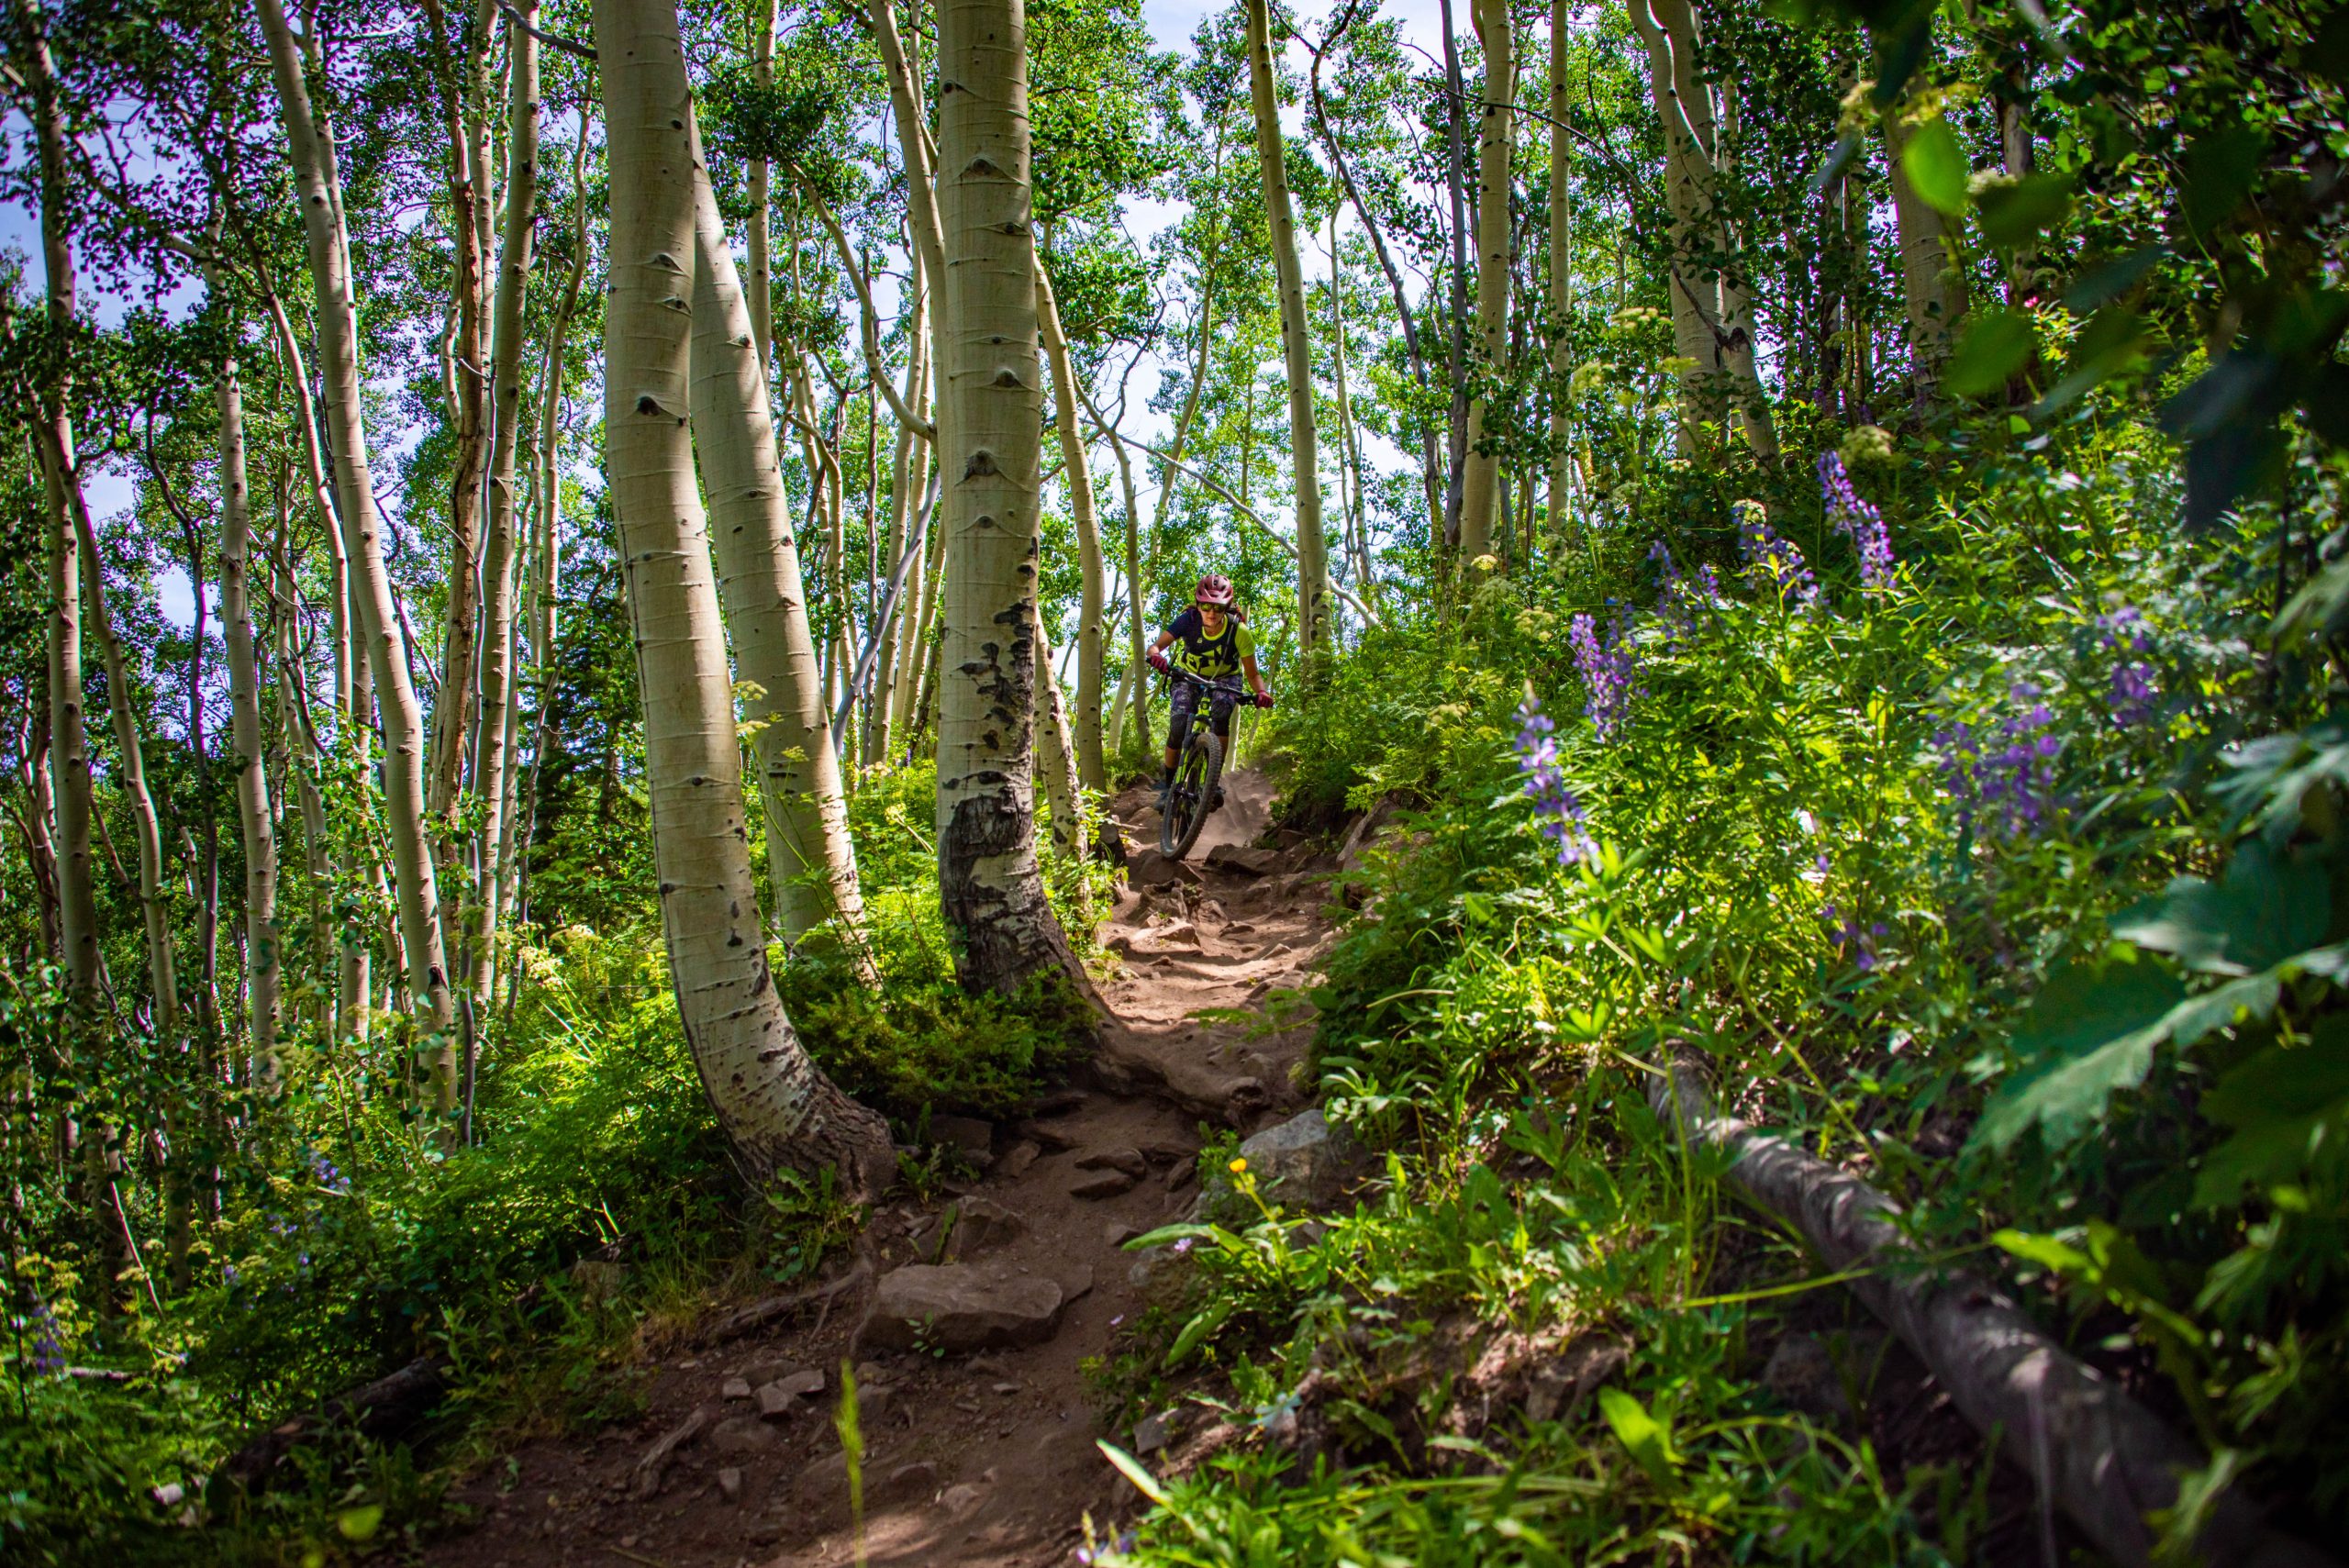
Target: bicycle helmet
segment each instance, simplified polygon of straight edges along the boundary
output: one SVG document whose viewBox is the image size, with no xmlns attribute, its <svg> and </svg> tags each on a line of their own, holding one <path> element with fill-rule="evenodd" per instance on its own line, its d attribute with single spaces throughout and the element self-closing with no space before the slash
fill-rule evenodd
<svg viewBox="0 0 2349 1568">
<path fill-rule="evenodd" d="M 1210 573 L 1200 578 L 1195 592 L 1195 606 L 1215 606 L 1230 609 L 1234 602 L 1233 589 L 1227 577 L 1217 573 Z"/>
</svg>

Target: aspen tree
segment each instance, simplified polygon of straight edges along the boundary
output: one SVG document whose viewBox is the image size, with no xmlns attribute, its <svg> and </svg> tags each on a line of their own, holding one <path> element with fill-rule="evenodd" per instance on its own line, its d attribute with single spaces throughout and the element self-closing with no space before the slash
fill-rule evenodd
<svg viewBox="0 0 2349 1568">
<path fill-rule="evenodd" d="M 604 343 L 607 462 L 645 715 L 646 772 L 664 934 L 682 1026 L 704 1088 L 747 1179 L 762 1185 L 780 1168 L 839 1167 L 858 1196 L 875 1192 L 893 1174 L 893 1151 L 883 1120 L 841 1093 L 807 1055 L 773 985 L 741 807 L 740 755 L 707 528 L 695 478 L 688 414 L 698 206 L 707 193 L 674 0 L 596 0 L 593 10 L 610 172 L 609 284 Z"/>
<path fill-rule="evenodd" d="M 1716 199 L 1723 139 L 1712 93 L 1696 73 L 1697 25 L 1688 0 L 1626 0 L 1633 23 L 1648 52 L 1653 99 L 1664 134 L 1666 197 L 1672 216 L 1672 253 L 1668 274 L 1675 345 L 1684 362 L 1682 427 L 1687 439 L 1728 411 L 1734 414 L 1753 452 L 1765 462 L 1775 462 L 1778 450 L 1772 417 L 1758 380 L 1750 306 L 1743 285 L 1729 274 L 1698 265 L 1697 259 L 1713 250 L 1732 250 Z"/>
<path fill-rule="evenodd" d="M 1920 402 L 1932 399 L 1959 321 L 1970 306 L 1964 271 L 1954 263 L 1954 239 L 1945 217 L 1918 195 L 1905 170 L 1902 154 L 1913 131 L 1897 110 L 1886 113 L 1880 122 L 1891 184 L 1914 384 Z"/>
<path fill-rule="evenodd" d="M 1035 259 L 1041 336 L 1052 377 L 1055 421 L 1079 556 L 1080 606 L 1077 647 L 1077 685 L 1074 739 L 1079 777 L 1085 788 L 1107 793 L 1108 783 L 1103 740 L 1107 588 L 1096 494 L 1089 469 L 1088 444 L 1077 417 L 1078 389 L 1075 372 L 1041 252 Z"/>
<path fill-rule="evenodd" d="M 281 939 L 277 920 L 277 850 L 267 770 L 264 764 L 258 663 L 250 600 L 251 528 L 241 394 L 235 361 L 224 362 L 215 388 L 220 424 L 221 498 L 220 602 L 228 669 L 236 791 L 245 863 L 246 971 L 251 1049 L 257 1065 L 273 1077 L 283 980 Z"/>
<path fill-rule="evenodd" d="M 1548 258 L 1550 408 L 1549 426 L 1551 473 L 1548 524 L 1553 543 L 1564 545 L 1571 515 L 1572 475 L 1570 379 L 1574 368 L 1569 331 L 1572 305 L 1571 152 L 1567 122 L 1570 110 L 1568 72 L 1574 7 L 1571 0 L 1552 0 L 1548 103 L 1549 207 Z"/>
<path fill-rule="evenodd" d="M 817 664 L 799 555 L 794 539 L 754 328 L 713 194 L 705 181 L 695 191 L 696 257 L 692 344 L 692 428 L 715 532 L 718 579 L 740 675 L 761 689 L 745 708 L 759 728 L 753 736 L 778 924 L 789 942 L 836 914 L 851 931 L 862 925 L 863 912 L 841 768 Z"/>
<path fill-rule="evenodd" d="M 491 439 L 488 285 L 495 224 L 488 112 L 497 6 L 495 0 L 476 0 L 465 33 L 462 60 L 436 65 L 447 143 L 451 238 L 455 266 L 446 328 L 440 343 L 441 373 L 453 451 L 450 486 L 450 567 L 443 657 L 426 755 L 427 818 L 445 873 L 460 850 L 454 823 L 474 726 L 486 718 L 486 704 L 476 706 L 485 568 L 482 515 L 483 486 Z M 440 0 L 420 0 L 432 42 L 453 53 Z"/>
<path fill-rule="evenodd" d="M 510 894 L 511 906 L 519 907 L 529 872 L 527 853 L 538 801 L 540 771 L 552 739 L 553 700 L 559 672 L 556 643 L 561 560 L 562 475 L 560 466 L 565 357 L 589 259 L 588 206 L 584 177 L 589 131 L 589 112 L 582 104 L 572 161 L 573 203 L 570 262 L 547 335 L 534 452 L 534 506 L 530 637 L 536 699 L 529 787 L 505 825 L 508 844 L 501 851 L 500 862 L 514 869 L 500 884 Z"/>
<path fill-rule="evenodd" d="M 1485 53 L 1485 84 L 1478 110 L 1475 322 L 1480 373 L 1497 377 L 1507 367 L 1512 225 L 1510 161 L 1514 130 L 1516 79 L 1515 41 L 1509 0 L 1475 0 L 1472 17 Z M 1492 551 L 1500 465 L 1498 457 L 1478 451 L 1486 437 L 1486 399 L 1476 396 L 1470 401 L 1461 506 L 1460 550 L 1471 561 Z"/>
<path fill-rule="evenodd" d="M 509 29 L 509 96 L 504 223 L 492 312 L 492 423 L 488 476 L 489 516 L 483 560 L 480 705 L 473 762 L 473 787 L 487 806 L 473 892 L 477 913 L 465 925 L 473 947 L 469 982 L 476 1010 L 487 1006 L 495 987 L 495 939 L 507 868 L 504 861 L 514 677 L 517 520 L 519 500 L 518 451 L 521 430 L 525 295 L 534 264 L 534 229 L 540 123 L 537 41 L 529 30 L 537 9 L 535 0 L 518 0 L 517 25 Z"/>
<path fill-rule="evenodd" d="M 423 726 L 383 550 L 382 528 L 368 462 L 354 287 L 340 182 L 330 128 L 315 110 L 306 76 L 316 39 L 294 32 L 278 0 L 258 0 L 287 137 L 315 292 L 318 354 L 340 524 L 345 532 L 357 632 L 365 639 L 370 684 L 383 731 L 383 791 L 395 875 L 398 933 L 434 1110 L 445 1115 L 455 1109 L 457 1083 L 452 1001 L 447 969 L 436 869 L 424 832 Z M 365 705 L 354 671 L 354 706 Z"/>
<path fill-rule="evenodd" d="M 1248 0 L 1248 48 L 1254 122 L 1279 302 L 1289 417 L 1296 514 L 1299 606 L 1298 639 L 1310 673 L 1329 652 L 1331 634 L 1330 577 L 1322 512 L 1308 320 L 1278 108 L 1270 28 L 1269 0 Z"/>
<path fill-rule="evenodd" d="M 940 215 L 944 232 L 946 317 L 940 367 L 946 557 L 940 666 L 937 832 L 943 911 L 965 987 L 1010 992 L 1038 974 L 1080 975 L 1046 897 L 1034 843 L 1033 706 L 1041 447 L 1041 398 L 1023 0 L 946 0 L 941 10 Z"/>
</svg>

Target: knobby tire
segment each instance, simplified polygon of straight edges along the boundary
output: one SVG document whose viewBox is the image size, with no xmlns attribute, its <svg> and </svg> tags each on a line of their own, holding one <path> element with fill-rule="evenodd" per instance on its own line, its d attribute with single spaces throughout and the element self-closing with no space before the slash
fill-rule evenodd
<svg viewBox="0 0 2349 1568">
<path fill-rule="evenodd" d="M 1223 748 L 1219 739 L 1209 730 L 1193 736 L 1177 769 L 1174 788 L 1169 792 L 1168 810 L 1162 814 L 1161 851 L 1173 860 L 1183 860 L 1194 844 L 1209 815 L 1223 761 Z M 1177 813 L 1186 783 L 1203 761 L 1205 771 L 1197 777 L 1196 787 L 1187 813 Z"/>
</svg>

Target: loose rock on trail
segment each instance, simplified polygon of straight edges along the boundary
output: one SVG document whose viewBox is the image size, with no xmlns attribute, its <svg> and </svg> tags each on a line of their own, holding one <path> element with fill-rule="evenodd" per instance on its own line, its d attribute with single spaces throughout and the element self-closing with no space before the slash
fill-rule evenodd
<svg viewBox="0 0 2349 1568">
<path fill-rule="evenodd" d="M 1262 1008 L 1275 991 L 1302 988 L 1335 937 L 1322 912 L 1334 860 L 1291 834 L 1264 842 L 1273 791 L 1263 775 L 1245 770 L 1226 779 L 1226 802 L 1183 863 L 1143 851 L 1101 935 L 1122 966 L 1100 992 L 1109 1009 L 1099 1051 L 1069 1091 L 1047 1095 L 1025 1121 L 953 1129 L 984 1176 L 923 1208 L 900 1200 L 875 1210 L 866 1235 L 874 1277 L 745 1336 L 687 1346 L 649 1369 L 642 1418 L 585 1435 L 532 1442 L 455 1490 L 477 1527 L 433 1545 L 424 1561 L 446 1568 L 640 1563 L 663 1568 L 843 1568 L 856 1561 L 846 1457 L 834 1427 L 842 1361 L 853 1364 L 862 1434 L 864 1547 L 871 1563 L 974 1568 L 1035 1568 L 1071 1562 L 1088 1510 L 1097 1523 L 1130 1514 L 1137 1498 L 1097 1451 L 1097 1439 L 1135 1448 L 1138 1434 L 1097 1427 L 1081 1367 L 1141 1306 L 1123 1242 L 1190 1209 L 1202 1126 L 1254 1133 L 1303 1106 L 1291 1077 L 1312 1034 L 1309 1018 Z M 1135 788 L 1111 805 L 1130 842 L 1156 843 L 1150 791 Z M 1197 1014 L 1213 1009 L 1259 1012 L 1262 1023 L 1202 1022 Z"/>
</svg>

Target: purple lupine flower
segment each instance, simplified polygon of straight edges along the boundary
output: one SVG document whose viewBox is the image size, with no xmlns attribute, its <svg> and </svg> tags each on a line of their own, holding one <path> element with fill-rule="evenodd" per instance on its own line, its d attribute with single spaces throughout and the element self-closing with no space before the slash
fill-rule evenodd
<svg viewBox="0 0 2349 1568">
<path fill-rule="evenodd" d="M 1666 544 L 1659 539 L 1652 547 L 1647 558 L 1657 565 L 1659 583 L 1657 614 L 1665 629 L 1665 644 L 1668 651 L 1679 651 L 1692 637 L 1698 609 L 1712 609 L 1720 601 L 1718 581 L 1709 564 L 1702 568 L 1694 586 L 1679 571 Z"/>
<path fill-rule="evenodd" d="M 1610 741 L 1620 731 L 1633 695 L 1634 661 L 1624 637 L 1625 625 L 1619 616 L 1602 638 L 1593 616 L 1581 612 L 1571 618 L 1569 642 L 1588 693 L 1586 712 L 1593 723 L 1597 737 L 1602 743 Z"/>
<path fill-rule="evenodd" d="M 1518 713 L 1520 728 L 1515 745 L 1524 793 L 1532 803 L 1541 833 L 1557 844 L 1560 865 L 1572 864 L 1588 851 L 1591 844 L 1585 830 L 1585 812 L 1578 799 L 1566 785 L 1558 766 L 1558 753 L 1553 723 L 1542 709 L 1538 700 L 1530 690 Z"/>
<path fill-rule="evenodd" d="M 30 1324 L 34 1330 L 34 1340 L 26 1370 L 33 1376 L 44 1376 L 61 1372 L 68 1364 L 61 1336 L 61 1330 L 53 1313 L 46 1302 L 35 1301 Z"/>
<path fill-rule="evenodd" d="M 2154 667 L 2143 659 L 2131 656 L 2145 654 L 2149 647 L 2142 611 L 2124 604 L 2096 620 L 2102 650 L 2117 656 L 2108 686 L 2108 704 L 2114 725 L 2126 730 L 2144 724 L 2154 717 L 2160 697 Z"/>
<path fill-rule="evenodd" d="M 1771 592 L 1783 608 L 1790 601 L 1804 610 L 1815 607 L 1819 599 L 1818 584 L 1799 549 L 1771 528 L 1765 509 L 1755 501 L 1739 503 L 1741 545 L 1755 584 Z"/>
<path fill-rule="evenodd" d="M 312 1173 L 321 1185 L 331 1191 L 340 1194 L 350 1192 L 350 1183 L 324 1153 L 313 1151 L 311 1156 Z"/>
<path fill-rule="evenodd" d="M 1939 731 L 1934 740 L 1943 754 L 1943 782 L 1958 801 L 1961 829 L 1974 823 L 1977 810 L 1988 817 L 1988 826 L 2009 837 L 2021 837 L 2042 828 L 2054 802 L 2054 761 L 2063 744 L 2052 732 L 2054 717 L 2035 684 L 2019 681 L 2009 691 L 2013 708 L 1985 734 L 1960 721 Z"/>
<path fill-rule="evenodd" d="M 1863 584 L 1870 590 L 1887 591 L 1895 584 L 1895 561 L 1887 528 L 1877 508 L 1858 495 L 1838 452 L 1831 450 L 1821 453 L 1817 466 L 1825 511 L 1834 528 L 1852 539 L 1859 556 Z"/>
</svg>

